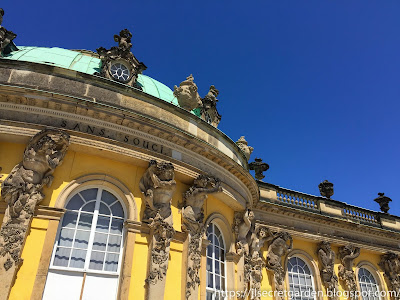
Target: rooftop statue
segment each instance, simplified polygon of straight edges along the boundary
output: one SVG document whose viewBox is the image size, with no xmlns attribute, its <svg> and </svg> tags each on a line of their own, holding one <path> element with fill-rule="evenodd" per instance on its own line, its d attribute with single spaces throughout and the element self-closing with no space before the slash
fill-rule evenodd
<svg viewBox="0 0 400 300">
<path fill-rule="evenodd" d="M 246 141 L 244 136 L 241 136 L 238 141 L 236 141 L 237 146 L 241 149 L 245 156 L 247 160 L 247 162 L 250 158 L 251 153 L 253 152 L 254 148 L 250 146 L 248 146 L 248 142 Z"/>
<path fill-rule="evenodd" d="M 198 93 L 198 89 L 197 86 L 194 82 L 194 78 L 192 74 L 186 78 L 186 80 L 180 83 L 179 87 L 178 88 L 175 84 L 173 94 L 177 99 L 180 106 L 185 109 L 189 111 L 202 106 L 202 102 L 200 97 Z"/>
<path fill-rule="evenodd" d="M 205 97 L 201 99 L 202 103 L 202 118 L 209 123 L 216 127 L 219 123 L 221 119 L 221 115 L 218 112 L 216 106 L 218 101 L 217 96 L 219 95 L 219 91 L 216 89 L 214 85 L 210 85 L 209 91 Z"/>
<path fill-rule="evenodd" d="M 11 31 L 9 31 L 2 26 L 4 11 L 1 7 L 0 9 L 0 56 L 2 56 L 11 52 L 12 51 L 18 50 L 17 48 L 12 41 L 12 40 L 16 38 L 17 35 Z"/>
<path fill-rule="evenodd" d="M 120 30 L 120 35 L 114 35 L 114 41 L 118 43 L 118 46 L 115 46 L 108 49 L 101 47 L 96 50 L 99 55 L 102 63 L 101 70 L 96 74 L 106 78 L 115 80 L 141 89 L 137 82 L 137 75 L 142 73 L 147 68 L 143 63 L 138 61 L 131 51 L 132 45 L 131 41 L 132 33 L 128 29 Z"/>
</svg>

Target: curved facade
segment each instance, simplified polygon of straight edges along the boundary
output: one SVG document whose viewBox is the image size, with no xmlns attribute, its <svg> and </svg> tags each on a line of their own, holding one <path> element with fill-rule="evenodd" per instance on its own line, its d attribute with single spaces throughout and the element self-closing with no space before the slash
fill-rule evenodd
<svg viewBox="0 0 400 300">
<path fill-rule="evenodd" d="M 399 260 L 400 219 L 389 214 L 369 211 L 321 196 L 308 195 L 262 182 L 262 170 L 268 168 L 260 161 L 247 163 L 252 150 L 243 138 L 236 143 L 216 128 L 221 118 L 216 109 L 218 91 L 212 86 L 206 97 L 200 98 L 192 75 L 172 90 L 156 80 L 140 73 L 146 68 L 130 51 L 129 31 L 122 31 L 118 37 L 118 46 L 110 49 L 99 48 L 96 52 L 55 48 L 17 47 L 10 42 L 2 51 L 0 62 L 0 161 L 2 186 L 0 252 L 1 299 L 224 299 L 240 299 L 241 292 L 248 291 L 247 299 L 337 299 L 346 297 L 331 295 L 332 291 L 348 292 L 400 290 L 397 285 Z M 257 180 L 250 175 L 249 169 L 255 169 Z"/>
</svg>

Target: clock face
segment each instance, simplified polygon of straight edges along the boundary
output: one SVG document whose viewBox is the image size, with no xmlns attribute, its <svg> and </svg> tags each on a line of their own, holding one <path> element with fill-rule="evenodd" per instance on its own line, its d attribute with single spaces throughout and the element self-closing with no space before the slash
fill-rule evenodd
<svg viewBox="0 0 400 300">
<path fill-rule="evenodd" d="M 127 82 L 129 79 L 131 74 L 129 68 L 124 64 L 120 62 L 115 62 L 111 64 L 110 71 L 111 76 L 116 80 L 122 82 Z"/>
</svg>

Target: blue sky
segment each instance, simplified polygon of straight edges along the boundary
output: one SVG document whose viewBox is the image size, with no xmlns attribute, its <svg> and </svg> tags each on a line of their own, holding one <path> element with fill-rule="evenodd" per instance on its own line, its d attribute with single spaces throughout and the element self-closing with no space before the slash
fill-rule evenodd
<svg viewBox="0 0 400 300">
<path fill-rule="evenodd" d="M 113 45 L 113 35 L 126 27 L 133 32 L 133 53 L 149 67 L 144 73 L 162 82 L 172 88 L 192 73 L 203 97 L 213 83 L 220 91 L 218 107 L 222 117 L 219 128 L 235 141 L 243 134 L 255 150 L 251 158 L 260 157 L 271 166 L 264 181 L 318 196 L 318 183 L 327 178 L 336 185 L 334 199 L 378 211 L 378 206 L 373 200 L 380 191 L 393 199 L 390 212 L 400 216 L 399 160 L 400 60 L 400 1 L 377 1 L 363 0 L 341 1 L 310 0 L 306 1 L 139 1 L 1 1 L 6 13 L 2 25 L 18 34 L 15 44 L 27 46 L 56 46 L 71 49 L 87 49 L 94 50 L 100 46 L 108 47 Z"/>
</svg>

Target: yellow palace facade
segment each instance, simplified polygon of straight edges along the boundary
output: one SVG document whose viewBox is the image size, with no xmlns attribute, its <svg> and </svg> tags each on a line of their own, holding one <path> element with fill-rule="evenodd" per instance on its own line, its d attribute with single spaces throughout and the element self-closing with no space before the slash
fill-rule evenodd
<svg viewBox="0 0 400 300">
<path fill-rule="evenodd" d="M 388 198 L 382 194 L 376 200 L 382 204 L 382 212 L 370 211 L 330 199 L 333 193 L 332 185 L 327 181 L 320 183 L 321 197 L 290 190 L 261 181 L 268 166 L 259 159 L 249 163 L 251 150 L 243 136 L 236 143 L 216 128 L 221 119 L 217 109 L 218 90 L 212 85 L 204 98 L 199 95 L 192 75 L 172 89 L 142 73 L 147 67 L 132 54 L 131 33 L 125 29 L 113 37 L 117 44 L 109 49 L 98 47 L 97 53 L 85 50 L 17 46 L 12 42 L 16 35 L 0 25 L 0 161 L 1 191 L 0 214 L 0 299 L 97 299 L 300 299 L 397 299 L 400 288 L 400 262 L 399 257 L 400 219 L 387 213 Z M 250 175 L 249 169 L 254 170 L 257 180 Z"/>
</svg>

